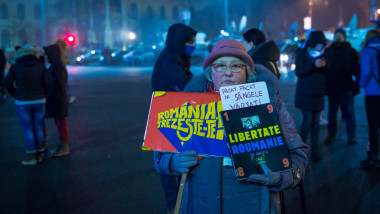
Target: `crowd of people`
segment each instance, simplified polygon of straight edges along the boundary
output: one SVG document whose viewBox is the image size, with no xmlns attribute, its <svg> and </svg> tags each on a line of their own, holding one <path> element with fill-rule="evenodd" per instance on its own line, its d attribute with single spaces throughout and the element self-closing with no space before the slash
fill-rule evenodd
<svg viewBox="0 0 380 214">
<path fill-rule="evenodd" d="M 45 52 L 42 52 L 35 46 L 28 45 L 16 46 L 14 55 L 15 63 L 11 65 L 7 74 L 2 82 L 2 98 L 6 99 L 5 88 L 11 96 L 15 98 L 15 104 L 16 112 L 19 118 L 23 132 L 26 151 L 26 157 L 20 164 L 30 166 L 37 165 L 49 157 L 58 157 L 70 154 L 68 126 L 67 121 L 69 99 L 67 93 L 67 85 L 68 75 L 66 67 L 67 59 L 64 41 L 58 40 L 56 44 L 53 44 L 43 48 Z M 47 142 L 47 138 L 45 122 L 45 118 L 53 118 L 58 130 L 60 143 L 58 148 L 50 155 Z M 1 61 L 1 70 L 4 72 L 5 66 L 5 57 L 0 53 Z M 47 60 L 50 65 L 47 70 L 45 61 Z M 4 73 L 0 76 L 4 78 Z"/>
<path fill-rule="evenodd" d="M 191 56 L 195 48 L 195 39 L 197 31 L 183 24 L 174 24 L 168 30 L 165 49 L 161 53 L 155 64 L 152 76 L 152 91 L 204 92 L 219 93 L 220 87 L 262 81 L 267 84 L 270 100 L 276 107 L 280 125 L 287 143 L 291 164 L 291 170 L 279 172 L 266 171 L 264 175 L 252 174 L 247 181 L 236 181 L 234 171 L 229 159 L 217 157 L 198 158 L 197 151 L 184 151 L 177 153 L 154 152 L 154 166 L 160 176 L 165 196 L 168 213 L 173 213 L 176 203 L 181 173 L 189 173 L 182 202 L 182 213 L 245 213 L 249 210 L 254 213 L 281 213 L 284 207 L 281 197 L 284 190 L 297 187 L 305 175 L 308 160 L 318 161 L 324 158 L 319 151 L 320 138 L 319 129 L 320 114 L 325 107 L 326 95 L 328 102 L 328 134 L 323 142 L 330 145 L 336 141 L 338 132 L 337 113 L 340 108 L 346 123 L 347 145 L 357 144 L 354 105 L 355 95 L 360 94 L 360 87 L 365 89 L 365 107 L 367 116 L 369 147 L 367 151 L 367 158 L 361 161 L 360 165 L 365 168 L 379 168 L 378 150 L 379 144 L 380 112 L 378 108 L 380 101 L 380 30 L 375 29 L 368 32 L 359 54 L 346 40 L 347 36 L 343 29 L 336 30 L 333 43 L 327 41 L 322 31 L 314 31 L 309 34 L 303 46 L 297 51 L 295 73 L 298 78 L 294 105 L 302 111 L 302 123 L 298 130 L 282 99 L 279 84 L 281 76 L 277 65 L 280 55 L 280 50 L 273 40 L 267 41 L 264 33 L 258 29 L 249 29 L 242 35 L 243 42 L 232 39 L 223 39 L 216 43 L 203 63 L 204 75 L 194 77 L 191 71 Z M 21 165 L 35 165 L 41 163 L 49 155 L 46 134 L 45 118 L 53 118 L 58 129 L 60 145 L 52 154 L 53 158 L 70 154 L 68 123 L 67 125 L 69 98 L 67 91 L 68 74 L 66 69 L 67 59 L 64 41 L 44 47 L 44 55 L 36 47 L 28 45 L 15 47 L 15 60 L 4 79 L 5 61 L 4 53 L 0 52 L 1 99 L 6 99 L 5 88 L 15 100 L 15 109 L 23 130 L 27 158 L 21 161 Z M 47 59 L 50 65 L 47 70 L 45 62 Z"/>
<path fill-rule="evenodd" d="M 342 29 L 336 30 L 333 43 L 328 43 L 322 31 L 314 31 L 310 33 L 303 46 L 297 51 L 295 72 L 298 78 L 296 89 L 295 106 L 301 110 L 303 118 L 298 134 L 293 120 L 282 101 L 279 86 L 280 73 L 276 63 L 279 59 L 280 51 L 274 41 L 266 41 L 265 34 L 258 29 L 250 29 L 243 34 L 243 42 L 231 39 L 225 39 L 217 42 L 203 63 L 204 75 L 193 78 L 189 62 L 193 48 L 196 31 L 185 25 L 177 24 L 169 28 L 166 45 L 155 65 L 152 80 L 152 90 L 219 93 L 219 87 L 259 81 L 265 81 L 268 87 L 271 102 L 275 104 L 280 124 L 285 136 L 292 164 L 292 170 L 281 172 L 268 172 L 264 175 L 252 174 L 247 181 L 236 181 L 232 166 L 223 158 L 209 157 L 199 159 L 196 151 L 184 151 L 177 153 L 154 152 L 154 165 L 161 178 L 166 200 L 168 213 L 174 213 L 179 181 L 181 173 L 189 173 L 182 201 L 181 213 L 246 213 L 248 209 L 253 213 L 281 213 L 284 206 L 280 199 L 283 190 L 296 187 L 303 178 L 309 158 L 317 162 L 323 158 L 319 152 L 319 124 L 321 111 L 325 108 L 325 97 L 328 97 L 328 134 L 324 141 L 325 145 L 336 142 L 337 130 L 337 113 L 340 107 L 342 116 L 346 121 L 347 145 L 357 144 L 354 105 L 354 96 L 360 93 L 360 87 L 365 88 L 365 103 L 369 129 L 369 146 L 366 159 L 359 163 L 364 168 L 379 167 L 378 153 L 380 118 L 378 107 L 380 100 L 380 80 L 378 58 L 380 61 L 380 30 L 369 30 L 359 55 L 346 40 L 346 32 Z M 239 72 L 230 70 L 232 65 L 239 65 Z M 215 64 L 224 65 L 225 70 L 215 69 Z"/>
</svg>

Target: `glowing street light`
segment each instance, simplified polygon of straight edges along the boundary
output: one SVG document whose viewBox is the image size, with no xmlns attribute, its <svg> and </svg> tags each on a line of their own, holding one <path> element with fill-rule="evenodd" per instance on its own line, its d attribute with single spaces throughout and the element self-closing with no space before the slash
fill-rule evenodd
<svg viewBox="0 0 380 214">
<path fill-rule="evenodd" d="M 380 14 L 380 9 L 378 9 L 376 10 L 377 14 Z"/>
<path fill-rule="evenodd" d="M 131 40 L 135 40 L 136 38 L 136 34 L 134 32 L 130 32 L 128 35 L 128 38 Z"/>
</svg>

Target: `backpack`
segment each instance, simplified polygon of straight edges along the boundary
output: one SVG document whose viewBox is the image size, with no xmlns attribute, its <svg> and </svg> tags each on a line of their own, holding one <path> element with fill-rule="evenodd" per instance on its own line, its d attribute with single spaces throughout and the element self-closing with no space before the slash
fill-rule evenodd
<svg viewBox="0 0 380 214">
<path fill-rule="evenodd" d="M 380 50 L 377 49 L 373 47 L 373 49 L 371 46 L 372 49 L 376 51 L 377 54 L 376 57 L 378 67 L 377 72 L 379 79 L 377 79 L 374 73 L 371 73 L 376 81 L 377 81 L 377 82 L 380 86 Z M 377 71 L 372 71 L 375 72 Z"/>
</svg>

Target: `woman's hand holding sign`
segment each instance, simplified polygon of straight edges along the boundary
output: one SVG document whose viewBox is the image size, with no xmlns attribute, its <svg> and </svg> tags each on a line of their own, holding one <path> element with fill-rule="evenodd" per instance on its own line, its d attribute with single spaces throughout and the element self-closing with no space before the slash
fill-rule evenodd
<svg viewBox="0 0 380 214">
<path fill-rule="evenodd" d="M 172 157 L 170 167 L 171 170 L 180 173 L 184 173 L 188 172 L 190 167 L 195 166 L 197 163 L 198 156 L 197 151 L 193 150 L 186 150 L 188 151 L 184 151 L 177 153 L 175 153 Z"/>
<path fill-rule="evenodd" d="M 254 182 L 257 183 L 268 186 L 276 186 L 280 184 L 281 180 L 281 174 L 278 172 L 273 172 L 269 169 L 265 163 L 262 163 L 261 165 L 265 174 L 253 174 L 249 176 L 248 181 Z"/>
</svg>

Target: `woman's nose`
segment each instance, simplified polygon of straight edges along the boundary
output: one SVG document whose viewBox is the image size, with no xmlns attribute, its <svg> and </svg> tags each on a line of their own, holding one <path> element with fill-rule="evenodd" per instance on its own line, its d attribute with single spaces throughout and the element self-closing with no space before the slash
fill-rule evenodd
<svg viewBox="0 0 380 214">
<path fill-rule="evenodd" d="M 227 76 L 231 76 L 233 73 L 229 67 L 228 66 L 225 72 L 226 77 Z"/>
</svg>

